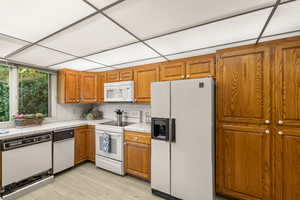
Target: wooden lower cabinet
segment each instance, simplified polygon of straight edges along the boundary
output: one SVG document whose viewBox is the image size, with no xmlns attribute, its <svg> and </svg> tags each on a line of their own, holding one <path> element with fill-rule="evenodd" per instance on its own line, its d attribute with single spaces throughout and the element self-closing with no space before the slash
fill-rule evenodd
<svg viewBox="0 0 300 200">
<path fill-rule="evenodd" d="M 150 145 L 151 139 L 150 134 L 140 133 L 136 132 L 126 131 L 125 134 L 125 142 L 124 146 L 125 152 L 125 172 L 141 178 L 146 180 L 150 180 L 151 176 L 151 143 Z"/>
<path fill-rule="evenodd" d="M 217 157 L 218 160 L 217 165 L 217 179 L 218 184 L 217 189 L 219 193 L 240 199 L 249 200 L 272 200 L 271 195 L 271 135 L 269 130 L 265 127 L 243 126 L 224 124 L 218 129 L 218 143 L 217 150 L 219 154 Z"/>
<path fill-rule="evenodd" d="M 95 126 L 81 126 L 83 127 L 79 127 L 75 128 L 75 165 L 83 162 L 89 160 L 93 162 L 95 161 Z"/>
<path fill-rule="evenodd" d="M 276 132 L 276 147 L 275 180 L 275 196 L 274 200 L 295 200 L 300 198 L 300 128 L 295 129 L 287 128 L 279 128 Z"/>
</svg>

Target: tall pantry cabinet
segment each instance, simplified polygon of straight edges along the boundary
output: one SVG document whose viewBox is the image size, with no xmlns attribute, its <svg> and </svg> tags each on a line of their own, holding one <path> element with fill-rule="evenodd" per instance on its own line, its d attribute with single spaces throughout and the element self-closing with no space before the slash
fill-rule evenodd
<svg viewBox="0 0 300 200">
<path fill-rule="evenodd" d="M 272 45 L 262 45 L 253 47 L 219 51 L 217 57 L 217 173 L 217 192 L 235 198 L 247 200 L 296 200 L 300 195 L 300 78 L 300 42 L 283 42 Z"/>
</svg>

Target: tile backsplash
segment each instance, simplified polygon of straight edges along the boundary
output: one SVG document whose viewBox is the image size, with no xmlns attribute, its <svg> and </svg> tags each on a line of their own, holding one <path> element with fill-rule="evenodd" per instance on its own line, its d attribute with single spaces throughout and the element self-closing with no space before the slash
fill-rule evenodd
<svg viewBox="0 0 300 200">
<path fill-rule="evenodd" d="M 151 108 L 150 105 L 126 103 L 107 103 L 99 105 L 98 105 L 96 109 L 103 112 L 103 117 L 106 118 L 116 120 L 116 115 L 114 111 L 119 108 L 119 109 L 124 110 L 124 120 L 126 120 L 129 122 L 146 122 L 146 115 L 147 113 L 150 115 Z"/>
</svg>

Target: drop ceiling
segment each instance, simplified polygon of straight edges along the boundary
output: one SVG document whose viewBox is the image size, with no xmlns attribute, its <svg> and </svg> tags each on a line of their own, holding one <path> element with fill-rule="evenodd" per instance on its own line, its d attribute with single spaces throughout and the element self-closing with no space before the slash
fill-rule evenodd
<svg viewBox="0 0 300 200">
<path fill-rule="evenodd" d="M 53 0 L 49 1 L 31 0 L 2 0 L 0 10 L 0 28 L 0 56 L 9 60 L 30 65 L 38 66 L 45 69 L 56 70 L 67 68 L 85 71 L 103 71 L 169 60 L 210 53 L 214 52 L 219 49 L 246 44 L 253 44 L 258 41 L 263 41 L 285 37 L 289 35 L 300 35 L 300 24 L 299 20 L 300 0 L 281 1 L 278 5 L 276 0 L 229 0 L 225 1 L 213 0 L 78 0 Z"/>
</svg>

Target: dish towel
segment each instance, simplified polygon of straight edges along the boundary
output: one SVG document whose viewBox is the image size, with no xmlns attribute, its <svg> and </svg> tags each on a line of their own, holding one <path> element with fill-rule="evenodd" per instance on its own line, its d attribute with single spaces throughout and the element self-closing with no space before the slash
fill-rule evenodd
<svg viewBox="0 0 300 200">
<path fill-rule="evenodd" d="M 111 136 L 108 134 L 104 133 L 103 138 L 102 149 L 100 149 L 104 152 L 109 153 L 111 150 Z"/>
</svg>

